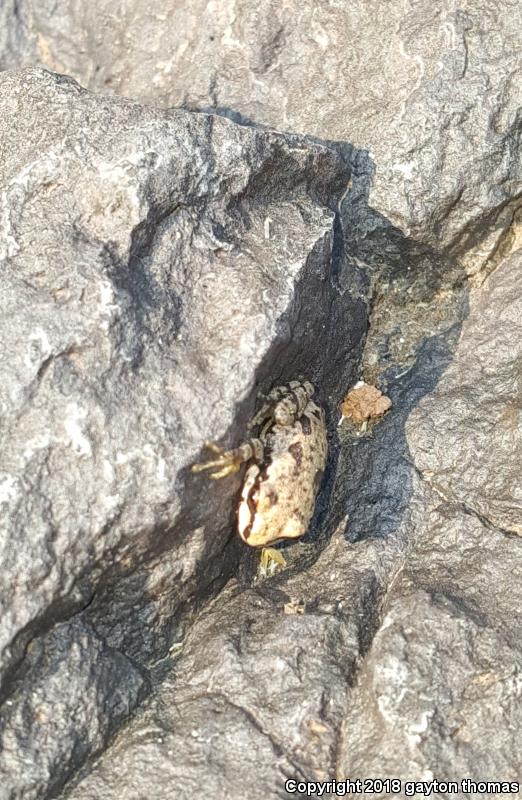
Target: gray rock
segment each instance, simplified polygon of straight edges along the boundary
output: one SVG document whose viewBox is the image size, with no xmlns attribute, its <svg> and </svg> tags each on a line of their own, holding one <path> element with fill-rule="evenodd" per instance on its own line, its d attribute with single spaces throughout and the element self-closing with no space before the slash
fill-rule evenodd
<svg viewBox="0 0 522 800">
<path fill-rule="evenodd" d="M 280 774 L 292 773 L 292 767 L 280 751 L 238 705 L 229 705 L 225 699 L 215 695 L 178 705 L 174 703 L 175 687 L 167 684 L 158 701 L 144 713 L 141 724 L 132 727 L 117 737 L 108 760 L 102 757 L 95 771 L 69 792 L 70 796 L 94 800 L 126 797 L 133 800 L 164 792 L 182 800 L 200 795 L 203 790 L 216 797 L 250 797 L 255 800 L 281 796 Z M 269 766 L 264 776 L 257 775 L 260 762 Z"/>
<path fill-rule="evenodd" d="M 149 791 L 186 798 L 196 797 L 203 781 L 207 790 L 220 797 L 291 797 L 284 789 L 286 779 L 326 780 L 335 774 L 337 739 L 345 709 L 347 689 L 353 678 L 360 650 L 360 624 L 366 629 L 374 603 L 377 575 L 385 574 L 382 545 L 366 543 L 357 552 L 338 534 L 308 571 L 292 576 L 285 574 L 249 589 L 232 581 L 216 602 L 201 615 L 187 636 L 173 673 L 158 690 L 145 713 L 134 720 L 92 770 L 69 791 L 70 800 L 128 797 L 135 800 Z"/>
<path fill-rule="evenodd" d="M 422 465 L 429 451 L 434 471 L 445 455 L 455 463 L 467 449 L 468 415 L 455 416 L 473 398 L 476 410 L 513 401 L 517 371 L 516 346 L 495 353 L 486 309 L 493 315 L 503 309 L 506 336 L 513 333 L 508 324 L 520 293 L 513 278 L 521 261 L 519 254 L 504 263 L 482 288 L 471 293 L 469 318 L 425 342 L 413 367 L 389 382 L 394 408 L 368 435 L 341 429 L 343 445 L 327 522 L 347 512 L 320 555 L 266 582 L 249 587 L 233 581 L 193 624 L 173 669 L 144 716 L 139 716 L 93 769 L 70 790 L 69 800 L 142 796 L 148 785 L 164 796 L 181 790 L 183 798 L 198 796 L 197 777 L 203 774 L 212 791 L 236 798 L 251 796 L 285 797 L 286 778 L 309 781 L 382 777 L 410 781 L 517 781 L 522 765 L 519 745 L 522 717 L 518 700 L 521 651 L 522 540 L 472 508 L 473 490 L 482 490 L 480 472 L 466 474 L 471 500 L 466 504 L 444 492 Z M 474 445 L 478 463 L 495 448 L 495 482 L 504 481 L 503 497 L 512 493 L 513 451 L 505 442 L 483 438 Z M 460 429 L 462 435 L 443 444 L 442 420 L 446 419 L 449 431 Z M 436 420 L 438 447 L 425 444 Z M 502 377 L 495 385 L 487 375 L 490 368 Z M 376 797 L 398 796 L 379 790 Z M 154 748 L 145 733 L 159 742 Z"/>
<path fill-rule="evenodd" d="M 520 7 L 513 1 L 430 5 L 368 2 L 345 4 L 173 4 L 158 11 L 142 5 L 94 3 L 82 9 L 24 0 L 0 8 L 0 66 L 39 61 L 74 75 L 91 87 L 161 105 L 216 110 L 243 125 L 205 114 L 158 110 L 88 94 L 66 78 L 35 70 L 0 76 L 1 359 L 10 367 L 0 389 L 3 441 L 0 491 L 4 514 L 0 632 L 3 660 L 2 789 L 9 800 L 54 795 L 85 759 L 97 754 L 154 683 L 156 692 L 96 764 L 88 763 L 66 794 L 76 800 L 162 796 L 201 797 L 202 789 L 231 798 L 284 796 L 285 778 L 394 777 L 404 780 L 516 780 L 520 774 L 520 577 L 519 270 L 520 253 L 504 260 L 520 241 Z M 366 435 L 341 427 L 341 451 L 331 448 L 330 479 L 319 501 L 312 542 L 287 547 L 289 570 L 272 580 L 252 585 L 247 555 L 229 542 L 237 480 L 209 487 L 187 473 L 205 438 L 236 444 L 243 435 L 258 391 L 305 371 L 319 386 L 334 426 L 336 402 L 355 377 L 368 304 L 372 322 L 360 369 L 391 395 L 393 410 Z M 253 122 L 354 143 L 355 147 L 327 144 L 262 130 Z M 206 598 L 222 587 L 239 563 L 238 576 L 197 615 Z M 478 274 L 469 297 L 465 274 Z"/>
<path fill-rule="evenodd" d="M 475 272 L 505 253 L 520 226 L 517 216 L 521 186 L 520 134 L 522 17 L 518 0 L 442 2 L 435 6 L 427 0 L 406 7 L 400 0 L 388 2 L 384 13 L 380 0 L 355 0 L 349 3 L 265 2 L 208 3 L 204 0 L 172 0 L 156 10 L 140 0 L 116 4 L 101 0 L 85 5 L 61 5 L 48 0 L 19 0 L 9 24 L 16 32 L 24 28 L 27 56 L 70 74 L 98 92 L 110 91 L 162 106 L 214 107 L 226 113 L 287 130 L 351 142 L 370 151 L 376 167 L 369 204 L 411 237 L 465 258 L 468 271 Z"/>
<path fill-rule="evenodd" d="M 408 438 L 413 443 L 416 465 L 426 479 L 442 497 L 459 504 L 469 513 L 477 514 L 486 525 L 522 535 L 522 487 L 520 481 L 522 466 L 522 424 L 520 407 L 522 343 L 522 298 L 519 287 L 522 251 L 518 251 L 491 275 L 473 306 L 467 319 L 454 358 L 433 393 L 424 399 L 408 421 Z"/>
<path fill-rule="evenodd" d="M 230 541 L 238 477 L 211 486 L 188 471 L 207 439 L 236 445 L 243 436 L 259 390 L 304 373 L 322 388 L 323 397 L 334 405 L 353 371 L 365 319 L 365 304 L 336 287 L 345 266 L 333 253 L 335 209 L 350 177 L 345 151 L 296 137 L 238 126 L 223 118 L 184 111 L 157 111 L 125 100 L 95 97 L 70 79 L 37 69 L 0 74 L 0 242 L 1 278 L 0 357 L 4 368 L 0 394 L 2 437 L 0 496 L 2 502 L 0 652 L 3 696 L 13 701 L 6 736 L 29 739 L 27 752 L 41 752 L 22 796 L 37 797 L 56 789 L 85 756 L 99 747 L 138 699 L 136 669 L 126 668 L 120 676 L 125 712 L 106 706 L 111 687 L 86 658 L 68 669 L 68 650 L 74 647 L 68 620 L 81 619 L 98 639 L 92 654 L 116 651 L 143 669 L 167 653 L 171 641 L 202 600 L 222 585 L 237 563 L 237 548 Z M 74 735 L 43 741 L 22 710 L 35 687 L 25 648 L 42 636 L 42 647 L 64 650 L 57 680 L 71 713 L 86 684 L 100 726 L 81 728 L 82 748 Z M 52 664 L 43 659 L 37 669 L 43 694 Z M 17 772 L 16 748 L 9 749 L 9 768 Z M 45 644 L 50 634 L 62 644 Z M 20 796 L 14 782 L 9 797 Z M 108 689 L 94 691 L 98 680 Z M 55 684 L 45 703 L 59 691 Z"/>
<path fill-rule="evenodd" d="M 388 583 L 373 626 L 375 633 L 348 697 L 346 716 L 342 726 L 337 770 L 345 776 L 391 776 L 406 780 L 517 780 L 522 765 L 518 744 L 522 722 L 518 701 L 521 621 L 518 611 L 521 601 L 522 543 L 516 534 L 519 518 L 516 477 L 522 468 L 516 417 L 518 358 L 517 306 L 521 294 L 516 279 L 522 255 L 520 251 L 504 262 L 482 287 L 470 295 L 470 311 L 454 344 L 456 330 L 425 343 L 414 368 L 389 388 L 395 407 L 371 437 L 353 443 L 339 472 L 347 476 L 351 462 L 354 472 L 349 497 L 347 535 L 356 542 L 368 536 L 382 536 L 397 549 L 396 572 Z M 510 432 L 501 424 L 509 417 Z"/>
<path fill-rule="evenodd" d="M 348 698 L 347 713 L 341 731 L 338 768 L 346 776 L 392 776 L 404 780 L 518 780 L 522 764 L 518 742 L 522 725 L 522 715 L 518 704 L 521 620 L 515 610 L 521 603 L 522 542 L 486 525 L 451 502 L 443 501 L 416 478 L 407 524 L 412 539 L 404 568 L 388 591 L 377 631 Z"/>
<path fill-rule="evenodd" d="M 86 756 L 103 748 L 110 736 L 144 696 L 148 688 L 146 678 L 120 653 L 106 647 L 90 628 L 77 620 L 57 626 L 47 637 L 35 640 L 30 646 L 25 660 L 21 679 L 5 702 L 0 717 L 0 772 L 3 778 L 0 788 L 0 798 L 45 797 L 62 786 L 64 780 Z"/>
<path fill-rule="evenodd" d="M 21 4 L 16 0 L 5 0 L 0 5 L 0 70 L 12 68 L 19 66 L 24 62 L 33 63 L 36 59 L 34 49 L 29 40 L 29 30 L 31 26 L 28 16 L 29 10 L 26 6 Z"/>
</svg>

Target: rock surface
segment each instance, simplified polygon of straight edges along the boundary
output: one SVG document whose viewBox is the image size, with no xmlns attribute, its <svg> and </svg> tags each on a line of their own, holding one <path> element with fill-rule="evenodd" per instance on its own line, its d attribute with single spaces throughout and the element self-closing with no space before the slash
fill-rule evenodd
<svg viewBox="0 0 522 800">
<path fill-rule="evenodd" d="M 360 625 L 366 628 L 374 590 L 375 573 L 383 547 L 366 542 L 358 553 L 339 535 L 307 572 L 246 588 L 234 582 L 197 621 L 186 640 L 173 676 L 162 685 L 146 712 L 119 739 L 94 770 L 71 791 L 70 798 L 83 799 L 128 797 L 135 800 L 155 786 L 159 792 L 191 798 L 203 776 L 207 790 L 217 796 L 287 797 L 283 787 L 286 779 L 325 779 L 335 774 L 337 740 L 345 709 L 347 692 L 360 651 Z M 304 614 L 295 611 L 304 600 Z"/>
<path fill-rule="evenodd" d="M 102 749 L 111 735 L 147 693 L 148 681 L 132 662 L 121 653 L 107 646 L 88 625 L 78 619 L 55 627 L 49 635 L 33 640 L 23 664 L 23 677 L 5 702 L 2 712 L 2 729 L 0 735 L 0 773 L 3 778 L 0 794 L 1 798 L 44 797 L 57 790 L 87 756 Z"/>
<path fill-rule="evenodd" d="M 481 290 L 472 293 L 470 315 L 463 325 L 427 342 L 413 369 L 388 387 L 395 405 L 370 436 L 345 435 L 336 483 L 348 488 L 347 516 L 317 559 L 302 572 L 284 574 L 250 588 L 235 581 L 196 619 L 172 672 L 143 715 L 138 717 L 87 776 L 66 796 L 71 800 L 115 799 L 122 795 L 137 800 L 154 786 L 159 794 L 196 797 L 199 776 L 204 775 L 209 792 L 235 797 L 292 797 L 284 788 L 286 779 L 317 781 L 377 777 L 424 781 L 438 780 L 517 781 L 522 765 L 518 742 L 522 724 L 519 671 L 521 652 L 522 540 L 454 498 L 445 496 L 421 464 L 430 451 L 435 472 L 438 452 L 455 461 L 468 450 L 467 410 L 471 401 L 479 417 L 493 405 L 511 407 L 518 390 L 506 378 L 516 374 L 517 350 L 509 351 L 497 362 L 483 324 L 483 308 L 503 307 L 506 321 L 522 298 L 512 281 L 522 262 L 521 251 L 498 269 Z M 495 429 L 478 426 L 481 453 L 495 449 L 497 481 L 504 475 L 504 497 L 512 492 L 510 475 L 516 467 L 507 437 L 498 446 Z M 426 431 L 445 420 L 449 429 L 447 450 L 426 448 Z M 481 487 L 480 477 L 472 471 L 460 477 L 471 493 Z M 487 364 L 495 364 L 503 378 L 494 390 L 487 378 Z M 469 357 L 469 349 L 485 336 L 476 361 Z M 461 437 L 452 438 L 457 412 Z M 476 379 L 479 365 L 486 379 Z M 397 796 L 377 791 L 377 797 Z"/>
<path fill-rule="evenodd" d="M 440 497 L 459 505 L 468 514 L 476 515 L 484 524 L 504 532 L 522 535 L 522 486 L 519 478 L 522 461 L 522 297 L 520 289 L 521 256 L 519 251 L 494 272 L 472 307 L 453 360 L 433 393 L 420 404 L 409 420 L 408 429 L 415 442 L 415 464 Z"/>
<path fill-rule="evenodd" d="M 379 626 L 358 676 L 357 683 L 350 695 L 342 728 L 338 767 L 346 775 L 384 775 L 409 780 L 430 780 L 518 781 L 522 762 L 517 742 L 522 725 L 522 713 L 516 697 L 520 691 L 520 616 L 512 612 L 522 601 L 522 542 L 466 513 L 458 504 L 447 502 L 414 477 L 407 529 L 412 537 L 404 567 L 386 595 Z"/>
<path fill-rule="evenodd" d="M 514 236 L 520 237 L 521 158 L 520 138 L 522 11 L 518 0 L 466 0 L 404 4 L 401 0 L 387 1 L 385 14 L 380 0 L 354 0 L 348 4 L 267 0 L 254 4 L 246 0 L 219 3 L 202 0 L 169 0 L 156 10 L 143 0 L 62 5 L 49 0 L 20 0 L 6 21 L 19 46 L 8 51 L 13 64 L 36 59 L 56 70 L 68 73 L 98 92 L 110 91 L 162 106 L 213 107 L 282 129 L 351 142 L 370 151 L 375 164 L 375 178 L 370 189 L 370 205 L 413 238 L 466 258 L 468 271 L 481 270 L 490 256 L 499 259 Z"/>
<path fill-rule="evenodd" d="M 238 126 L 222 118 L 184 111 L 156 111 L 122 99 L 97 97 L 67 78 L 37 69 L 0 73 L 0 235 L 1 282 L 0 355 L 4 370 L 0 394 L 2 434 L 0 497 L 2 503 L 0 653 L 3 696 L 9 701 L 3 723 L 6 739 L 3 768 L 17 780 L 7 797 L 39 797 L 57 787 L 88 753 L 98 749 L 147 688 L 147 666 L 166 653 L 184 618 L 226 579 L 237 563 L 237 546 L 230 542 L 237 477 L 213 487 L 187 471 L 207 438 L 235 445 L 244 434 L 258 391 L 304 372 L 334 403 L 353 369 L 365 321 L 363 304 L 335 287 L 344 265 L 332 256 L 337 203 L 350 175 L 344 152 L 299 138 Z M 60 691 L 70 715 L 64 726 L 32 728 L 28 708 L 51 707 Z M 19 766 L 41 747 L 45 752 L 29 772 Z M 87 683 L 92 704 L 83 714 L 80 701 Z M 115 671 L 119 672 L 120 703 L 113 704 Z M 77 644 L 79 619 L 91 644 Z M 343 333 L 341 348 L 331 332 Z M 79 646 L 91 655 L 74 657 Z"/>
<path fill-rule="evenodd" d="M 139 800 L 145 797 L 287 797 L 285 779 L 518 780 L 520 773 L 521 438 L 520 405 L 521 233 L 521 9 L 516 0 L 413 3 L 355 0 L 349 3 L 165 1 L 160 9 L 140 1 L 79 4 L 6 0 L 0 7 L 0 69 L 38 63 L 72 75 L 99 95 L 89 94 L 68 78 L 36 69 L 0 74 L 0 314 L 1 404 L 0 774 L 0 800 L 55 797 L 68 780 L 63 800 Z M 315 381 L 331 425 L 329 468 L 309 538 L 285 549 L 288 570 L 266 581 L 253 581 L 254 559 L 231 536 L 239 477 L 211 486 L 187 471 L 209 437 L 231 446 L 242 439 L 258 392 L 301 373 Z M 338 422 L 338 403 L 359 378 L 390 396 L 393 408 L 369 429 Z"/>
</svg>

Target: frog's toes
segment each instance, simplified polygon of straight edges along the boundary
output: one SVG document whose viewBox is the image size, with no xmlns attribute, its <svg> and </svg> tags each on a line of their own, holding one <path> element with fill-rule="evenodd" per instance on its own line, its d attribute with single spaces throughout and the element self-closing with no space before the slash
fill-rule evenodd
<svg viewBox="0 0 522 800">
<path fill-rule="evenodd" d="M 238 472 L 243 464 L 252 458 L 262 461 L 264 452 L 262 442 L 257 439 L 251 439 L 233 450 L 223 451 L 217 444 L 210 442 L 206 442 L 204 446 L 219 457 L 206 462 L 194 464 L 190 470 L 195 473 L 207 470 L 218 470 L 209 476 L 211 479 L 219 479 L 228 475 Z"/>
<path fill-rule="evenodd" d="M 231 474 L 237 473 L 240 469 L 241 465 L 242 464 L 235 462 L 228 464 L 218 471 L 211 474 L 209 477 L 214 480 L 218 480 Z M 221 465 L 216 463 L 215 466 Z"/>
<path fill-rule="evenodd" d="M 274 548 L 262 548 L 258 572 L 259 577 L 265 578 L 275 574 L 275 573 L 284 569 L 286 565 L 286 561 L 282 553 Z"/>
<path fill-rule="evenodd" d="M 223 451 L 219 446 L 212 442 L 206 442 L 204 447 L 219 456 L 215 459 L 192 465 L 191 471 L 196 473 L 208 470 L 217 470 L 210 474 L 210 478 L 216 480 L 222 478 L 239 471 L 245 459 L 241 448 L 230 451 Z"/>
<path fill-rule="evenodd" d="M 215 442 L 211 441 L 206 441 L 204 445 L 205 448 L 211 451 L 220 456 L 224 454 L 224 451 Z"/>
<path fill-rule="evenodd" d="M 212 442 L 205 442 L 205 448 L 218 456 L 218 458 L 204 462 L 193 464 L 190 470 L 195 473 L 201 472 L 207 470 L 217 469 L 221 468 L 220 472 L 229 466 L 230 460 L 227 456 L 229 455 L 220 449 L 218 445 Z M 216 477 L 219 473 L 209 476 L 212 477 Z"/>
</svg>

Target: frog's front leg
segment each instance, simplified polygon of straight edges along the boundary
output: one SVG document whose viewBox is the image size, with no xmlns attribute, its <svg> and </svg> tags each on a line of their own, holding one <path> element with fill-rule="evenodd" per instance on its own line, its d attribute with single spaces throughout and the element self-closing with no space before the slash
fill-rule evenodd
<svg viewBox="0 0 522 800">
<path fill-rule="evenodd" d="M 216 469 L 209 477 L 215 480 L 222 478 L 234 473 L 238 472 L 242 464 L 252 459 L 262 463 L 264 455 L 264 449 L 263 444 L 260 439 L 252 438 L 238 447 L 228 451 L 223 451 L 219 446 L 212 442 L 206 442 L 205 447 L 210 450 L 218 456 L 218 458 L 205 462 L 194 464 L 191 468 L 193 473 Z"/>
<path fill-rule="evenodd" d="M 273 420 L 276 424 L 285 426 L 292 425 L 301 416 L 314 392 L 314 386 L 308 381 L 291 381 L 289 384 L 277 387 L 271 390 L 260 409 L 250 422 L 249 427 L 251 428 L 261 425 L 268 419 L 270 424 Z"/>
</svg>

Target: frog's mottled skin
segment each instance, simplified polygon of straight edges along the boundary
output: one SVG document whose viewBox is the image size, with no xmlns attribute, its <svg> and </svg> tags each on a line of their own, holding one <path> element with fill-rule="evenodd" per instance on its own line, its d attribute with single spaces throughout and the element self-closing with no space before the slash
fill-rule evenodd
<svg viewBox="0 0 522 800">
<path fill-rule="evenodd" d="M 312 399 L 314 388 L 311 383 L 294 381 L 287 386 L 278 387 L 270 393 L 261 409 L 252 421 L 251 427 L 260 427 L 258 436 L 234 450 L 223 453 L 213 444 L 209 447 L 220 456 L 217 460 L 193 466 L 194 471 L 218 467 L 219 471 L 210 476 L 216 478 L 238 470 L 241 463 L 253 459 L 254 463 L 248 467 L 243 485 L 238 513 L 238 532 L 244 542 L 253 547 L 263 547 L 285 539 L 297 539 L 306 532 L 314 511 L 316 497 L 325 467 L 327 454 L 327 438 L 324 412 Z"/>
</svg>

